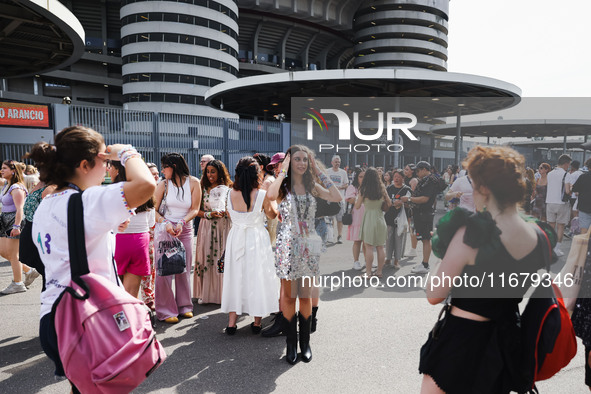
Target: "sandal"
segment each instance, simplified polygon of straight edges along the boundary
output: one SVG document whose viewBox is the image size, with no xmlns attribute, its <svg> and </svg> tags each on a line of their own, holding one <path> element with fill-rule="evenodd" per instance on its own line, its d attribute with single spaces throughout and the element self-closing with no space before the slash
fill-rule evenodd
<svg viewBox="0 0 591 394">
<path fill-rule="evenodd" d="M 236 325 L 232 327 L 228 326 L 226 327 L 225 332 L 227 335 L 231 335 L 230 336 L 235 334 L 237 329 L 237 327 Z"/>
<path fill-rule="evenodd" d="M 255 325 L 253 321 L 250 325 L 252 333 L 255 334 L 255 335 L 260 333 L 262 329 L 262 326 L 260 325 Z"/>
</svg>

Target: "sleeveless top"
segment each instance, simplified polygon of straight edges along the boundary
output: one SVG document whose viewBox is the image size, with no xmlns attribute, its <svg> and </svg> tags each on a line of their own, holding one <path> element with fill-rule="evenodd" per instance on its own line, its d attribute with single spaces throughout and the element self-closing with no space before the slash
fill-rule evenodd
<svg viewBox="0 0 591 394">
<path fill-rule="evenodd" d="M 24 186 L 15 182 L 1 197 L 2 207 L 2 212 L 7 213 L 16 212 L 16 207 L 13 198 L 11 194 L 14 189 L 20 189 L 24 191 L 26 196 L 27 192 Z"/>
<path fill-rule="evenodd" d="M 36 210 L 42 200 L 42 195 L 45 190 L 48 186 L 47 185 L 39 189 L 30 193 L 27 197 L 25 201 L 24 208 L 24 215 L 26 220 L 31 223 L 33 221 L 33 217 Z"/>
<path fill-rule="evenodd" d="M 456 208 L 441 219 L 433 239 L 433 252 L 438 257 L 443 258 L 453 236 L 458 229 L 465 225 L 466 229 L 463 241 L 469 246 L 478 249 L 474 265 L 466 265 L 462 273 L 462 277 L 473 278 L 477 277 L 482 285 L 469 284 L 461 287 L 452 287 L 451 294 L 451 305 L 493 320 L 500 320 L 504 318 L 512 318 L 518 310 L 518 305 L 531 284 L 530 277 L 525 278 L 525 274 L 532 274 L 544 267 L 543 248 L 549 248 L 546 239 L 538 234 L 538 242 L 533 251 L 521 259 L 517 260 L 512 257 L 500 240 L 501 231 L 493 220 L 489 212 L 482 212 L 472 213 L 462 208 Z M 553 248 L 556 240 L 556 235 L 551 227 L 541 222 L 535 222 L 546 232 Z M 518 280 L 517 286 L 509 285 L 509 279 L 513 273 Z M 524 218 L 528 223 L 531 219 Z"/>
<path fill-rule="evenodd" d="M 177 188 L 170 180 L 167 180 L 167 185 L 166 206 L 167 212 L 165 216 L 168 219 L 174 222 L 179 221 L 186 215 L 190 208 L 192 202 L 190 184 L 190 178 L 188 175 L 185 181 L 181 188 Z"/>
<path fill-rule="evenodd" d="M 227 205 L 233 228 L 237 225 L 237 228 L 252 228 L 259 227 L 264 230 L 266 214 L 262 210 L 264 198 L 267 192 L 259 189 L 255 196 L 255 200 L 251 201 L 252 211 L 236 211 L 233 206 L 229 193 L 227 196 Z"/>
</svg>

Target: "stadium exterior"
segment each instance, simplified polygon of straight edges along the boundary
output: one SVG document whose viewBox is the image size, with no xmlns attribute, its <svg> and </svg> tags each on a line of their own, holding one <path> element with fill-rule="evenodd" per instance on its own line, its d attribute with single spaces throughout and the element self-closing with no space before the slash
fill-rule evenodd
<svg viewBox="0 0 591 394">
<path fill-rule="evenodd" d="M 72 53 L 69 61 L 78 60 L 59 69 L 23 77 L 0 79 L 0 99 L 42 103 L 61 103 L 64 97 L 70 97 L 72 104 L 157 112 L 230 118 L 273 119 L 274 115 L 289 114 L 288 102 L 292 96 L 467 97 L 491 97 L 506 98 L 507 107 L 519 103 L 520 89 L 509 83 L 480 76 L 447 72 L 447 55 L 449 20 L 449 0 L 381 0 L 360 2 L 355 0 L 106 0 L 62 0 L 63 5 L 81 22 L 85 32 L 83 53 Z M 433 124 L 423 123 L 416 127 L 422 134 L 421 143 L 406 150 L 404 161 L 432 158 L 437 166 L 451 163 L 460 152 L 429 133 Z M 462 113 L 469 113 L 472 109 L 464 107 Z"/>
</svg>

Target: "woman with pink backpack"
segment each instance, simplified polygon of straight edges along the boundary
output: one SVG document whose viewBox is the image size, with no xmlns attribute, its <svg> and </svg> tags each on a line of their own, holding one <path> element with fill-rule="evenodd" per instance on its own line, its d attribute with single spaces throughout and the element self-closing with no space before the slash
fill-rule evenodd
<svg viewBox="0 0 591 394">
<path fill-rule="evenodd" d="M 45 268 L 46 276 L 46 288 L 41 294 L 41 307 L 40 338 L 43 349 L 56 366 L 55 375 L 61 377 L 65 375 L 58 348 L 55 324 L 52 318 L 52 307 L 71 281 L 68 230 L 68 203 L 72 194 L 83 192 L 85 241 L 89 271 L 116 283 L 116 273 L 113 266 L 112 231 L 133 214 L 133 209 L 150 199 L 156 187 L 154 179 L 136 149 L 129 145 L 111 145 L 106 147 L 102 135 L 89 128 L 75 126 L 64 129 L 55 136 L 55 146 L 44 142 L 36 144 L 28 156 L 38 164 L 41 180 L 48 184 L 57 184 L 56 193 L 47 196 L 40 204 L 33 219 L 32 237 Z M 107 160 L 119 160 L 125 167 L 128 181 L 102 187 Z M 73 392 L 79 392 L 73 384 Z"/>
</svg>

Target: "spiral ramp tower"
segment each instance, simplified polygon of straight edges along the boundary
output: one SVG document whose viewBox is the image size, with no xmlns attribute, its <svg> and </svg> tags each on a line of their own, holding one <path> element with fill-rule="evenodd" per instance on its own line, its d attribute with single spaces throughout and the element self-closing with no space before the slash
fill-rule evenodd
<svg viewBox="0 0 591 394">
<path fill-rule="evenodd" d="M 448 22 L 449 0 L 378 0 L 364 2 L 357 11 L 354 17 L 353 28 L 355 36 L 354 59 L 354 68 L 389 67 L 404 67 L 421 68 L 439 71 L 447 71 Z"/>
<path fill-rule="evenodd" d="M 123 96 L 124 106 L 129 109 L 210 116 L 228 116 L 228 113 L 206 106 L 204 102 L 205 92 L 212 86 L 236 79 L 238 72 L 238 7 L 233 0 L 191 0 L 182 2 L 170 1 L 123 0 L 121 10 L 121 23 Z"/>
</svg>

